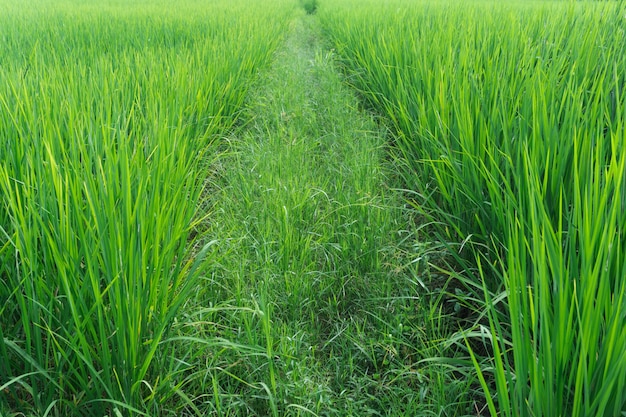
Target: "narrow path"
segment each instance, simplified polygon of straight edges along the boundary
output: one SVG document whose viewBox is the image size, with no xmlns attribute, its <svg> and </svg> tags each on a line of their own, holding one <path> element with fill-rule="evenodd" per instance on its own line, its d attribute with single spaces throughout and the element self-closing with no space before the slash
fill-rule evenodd
<svg viewBox="0 0 626 417">
<path fill-rule="evenodd" d="M 358 101 L 337 72 L 333 52 L 322 48 L 315 17 L 303 16 L 293 21 L 293 29 L 270 71 L 263 76 L 248 108 L 249 123 L 232 141 L 232 154 L 224 163 L 218 214 L 214 217 L 212 235 L 229 237 L 221 246 L 221 263 L 214 275 L 210 302 L 229 307 L 219 317 L 224 336 L 238 346 L 214 360 L 228 373 L 215 372 L 213 387 L 220 412 L 242 415 L 353 415 L 386 414 L 396 408 L 411 410 L 421 401 L 414 385 L 418 377 L 409 369 L 417 348 L 418 319 L 416 286 L 410 281 L 415 272 L 404 266 L 414 267 L 401 247 L 410 241 L 399 197 L 389 190 L 385 176 L 385 135 L 371 116 L 359 110 Z"/>
</svg>

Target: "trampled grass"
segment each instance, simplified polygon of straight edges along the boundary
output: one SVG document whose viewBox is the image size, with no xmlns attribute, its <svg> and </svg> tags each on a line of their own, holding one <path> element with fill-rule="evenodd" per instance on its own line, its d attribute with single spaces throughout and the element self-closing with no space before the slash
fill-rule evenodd
<svg viewBox="0 0 626 417">
<path fill-rule="evenodd" d="M 394 1 L 390 3 L 350 1 L 320 6 L 320 19 L 343 60 L 352 83 L 374 107 L 389 117 L 398 134 L 397 146 L 406 169 L 403 176 L 416 206 L 442 225 L 439 233 L 444 241 L 460 242 L 453 252 L 463 253 L 466 285 L 481 299 L 490 318 L 486 331 L 493 339 L 491 361 L 476 364 L 497 389 L 486 393 L 492 415 L 566 416 L 619 415 L 626 410 L 625 314 L 626 278 L 623 241 L 626 228 L 624 171 L 626 48 L 624 34 L 625 10 L 621 2 L 467 3 Z"/>
<path fill-rule="evenodd" d="M 198 248 L 191 233 L 198 221 L 198 206 L 207 162 L 216 159 L 216 137 L 234 124 L 255 71 L 266 64 L 283 35 L 292 7 L 280 2 L 179 3 L 53 2 L 30 1 L 18 5 L 2 3 L 0 21 L 0 138 L 0 189 L 3 197 L 0 209 L 0 413 L 12 411 L 44 415 L 166 415 L 191 402 L 178 377 L 191 366 L 182 360 L 188 353 L 170 341 L 172 324 L 181 318 L 179 308 L 197 284 L 211 244 Z"/>
</svg>

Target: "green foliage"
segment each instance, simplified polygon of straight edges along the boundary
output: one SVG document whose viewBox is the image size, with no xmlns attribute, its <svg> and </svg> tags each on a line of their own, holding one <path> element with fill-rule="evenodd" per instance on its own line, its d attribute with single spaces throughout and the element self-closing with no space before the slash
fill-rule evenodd
<svg viewBox="0 0 626 417">
<path fill-rule="evenodd" d="M 495 382 L 497 404 L 491 404 L 492 414 L 519 416 L 619 415 L 626 410 L 625 313 L 626 281 L 624 240 L 626 231 L 624 169 L 625 124 L 626 46 L 623 34 L 624 10 L 616 3 L 489 3 L 465 4 L 397 1 L 386 4 L 345 1 L 324 9 L 321 19 L 347 69 L 350 81 L 366 99 L 390 119 L 397 133 L 397 147 L 408 169 L 403 172 L 404 182 L 413 190 L 412 203 L 441 226 L 439 233 L 444 240 L 463 242 L 460 260 L 469 268 L 463 281 L 476 298 L 482 298 L 482 313 L 489 316 L 488 328 L 483 321 L 466 334 L 490 335 L 493 343 L 483 343 L 480 348 L 491 352 L 491 360 L 473 359 L 487 377 L 484 388 Z"/>
<path fill-rule="evenodd" d="M 416 231 L 405 228 L 405 214 L 393 192 L 386 187 L 385 136 L 372 118 L 359 112 L 357 100 L 344 89 L 334 67 L 334 53 L 323 50 L 313 26 L 294 25 L 289 42 L 272 69 L 257 84 L 250 81 L 272 56 L 296 4 L 259 2 L 195 3 L 38 2 L 37 7 L 7 6 L 0 23 L 0 36 L 8 47 L 0 50 L 0 134 L 14 146 L 0 147 L 0 302 L 0 415 L 199 415 L 352 415 L 416 413 L 431 407 L 429 364 L 419 365 L 426 338 L 422 323 L 439 312 L 423 309 L 415 286 L 406 283 L 418 279 L 425 265 L 411 260 Z M 465 406 L 450 398 L 450 416 Z M 466 381 L 445 380 L 462 391 Z M 253 92 L 246 110 L 242 105 L 249 90 Z"/>
<path fill-rule="evenodd" d="M 224 415 L 252 415 L 305 416 L 422 415 L 436 410 L 444 403 L 450 417 L 471 408 L 453 395 L 463 391 L 470 383 L 439 371 L 438 366 L 419 362 L 432 347 L 426 339 L 436 334 L 429 321 L 440 313 L 429 310 L 413 280 L 418 280 L 427 265 L 413 261 L 415 240 L 428 238 L 407 227 L 408 216 L 396 192 L 387 186 L 392 166 L 385 160 L 386 134 L 369 114 L 360 113 L 358 101 L 345 87 L 335 70 L 335 54 L 324 48 L 312 17 L 294 21 L 293 30 L 271 69 L 261 77 L 243 117 L 251 121 L 231 140 L 214 196 L 220 208 L 209 224 L 210 234 L 229 237 L 220 247 L 220 260 L 211 283 L 200 292 L 221 311 L 196 314 L 200 327 L 216 333 L 233 343 L 209 357 L 206 374 L 198 376 L 198 395 L 216 391 L 214 408 Z M 442 396 L 437 390 L 438 384 L 451 386 Z"/>
<path fill-rule="evenodd" d="M 318 5 L 318 4 L 317 0 L 300 0 L 300 3 L 308 15 L 309 14 L 313 14 L 317 11 Z"/>
<path fill-rule="evenodd" d="M 200 243 L 191 235 L 198 221 L 198 204 L 204 185 L 203 165 L 215 158 L 215 137 L 232 126 L 252 77 L 268 60 L 284 29 L 289 9 L 280 3 L 211 5 L 193 1 L 160 5 L 70 2 L 47 4 L 2 5 L 0 33 L 4 45 L 0 73 L 0 136 L 10 144 L 0 147 L 0 189 L 3 197 L 0 209 L 0 364 L 1 403 L 10 410 L 49 415 L 165 414 L 172 396 L 181 392 L 176 378 L 181 369 L 177 344 L 167 342 L 172 335 L 172 326 L 180 317 L 180 309 L 198 283 L 210 257 L 211 243 Z M 248 17 L 247 24 L 232 24 Z"/>
</svg>

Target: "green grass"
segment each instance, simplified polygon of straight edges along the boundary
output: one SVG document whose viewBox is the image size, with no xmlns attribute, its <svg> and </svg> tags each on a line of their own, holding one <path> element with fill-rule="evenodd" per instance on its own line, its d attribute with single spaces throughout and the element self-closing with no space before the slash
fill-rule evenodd
<svg viewBox="0 0 626 417">
<path fill-rule="evenodd" d="M 3 195 L 0 217 L 0 257 L 2 261 L 0 295 L 0 376 L 3 408 L 35 415 L 176 415 L 181 404 L 191 403 L 178 379 L 191 366 L 183 361 L 185 346 L 171 341 L 173 324 L 181 319 L 180 307 L 197 288 L 210 257 L 211 243 L 198 244 L 192 233 L 199 221 L 198 203 L 204 186 L 204 165 L 216 158 L 216 137 L 233 125 L 255 71 L 267 63 L 282 34 L 291 9 L 283 3 L 210 5 L 191 2 L 154 5 L 140 3 L 133 5 L 59 2 L 14 6 L 4 3 L 0 33 L 4 46 L 0 76 L 0 136 L 11 144 L 0 149 L 0 189 Z"/>
<path fill-rule="evenodd" d="M 406 415 L 429 415 L 444 403 L 452 416 L 472 406 L 458 394 L 466 390 L 469 383 L 441 370 L 441 365 L 419 361 L 434 354 L 437 347 L 427 341 L 439 330 L 430 323 L 442 313 L 430 309 L 420 284 L 426 265 L 412 260 L 416 252 L 427 257 L 427 245 L 419 246 L 420 232 L 410 224 L 410 209 L 404 208 L 398 192 L 389 188 L 393 167 L 387 162 L 387 134 L 369 114 L 360 112 L 358 99 L 347 91 L 335 69 L 335 54 L 324 47 L 314 16 L 296 20 L 284 48 L 278 52 L 273 68 L 261 77 L 243 117 L 250 120 L 231 140 L 212 198 L 219 208 L 209 222 L 209 235 L 228 236 L 219 246 L 220 265 L 202 296 L 216 303 L 216 308 L 196 315 L 203 328 L 229 341 L 220 354 L 212 356 L 202 392 L 213 390 L 216 415 L 317 415 L 321 416 Z"/>
<path fill-rule="evenodd" d="M 16 145 L 0 149 L 1 226 L 0 415 L 123 415 L 412 415 L 431 412 L 441 403 L 449 404 L 449 415 L 470 406 L 456 397 L 468 384 L 421 360 L 432 354 L 430 320 L 441 319 L 441 312 L 420 299 L 425 263 L 413 260 L 416 252 L 426 258 L 438 250 L 422 243 L 421 227 L 413 225 L 398 193 L 389 187 L 395 174 L 386 160 L 387 131 L 371 116 L 360 111 L 358 99 L 347 90 L 335 69 L 335 54 L 323 45 L 316 21 L 290 3 L 182 3 L 171 9 L 167 3 L 107 4 L 42 3 L 42 9 L 5 7 L 0 35 L 7 43 L 0 78 L 5 86 L 0 95 L 2 135 Z M 277 55 L 273 54 L 292 20 L 289 38 Z M 48 18 L 40 25 L 32 25 L 44 12 Z M 256 76 L 273 59 L 273 66 Z"/>
<path fill-rule="evenodd" d="M 626 408 L 624 298 L 626 291 L 624 276 L 624 154 L 624 70 L 623 7 L 618 3 L 556 2 L 534 3 L 430 3 L 398 1 L 383 5 L 373 2 L 322 4 L 319 17 L 342 59 L 351 82 L 372 106 L 387 116 L 397 135 L 398 162 L 414 206 L 439 226 L 438 233 L 443 242 L 460 242 L 450 248 L 465 272 L 456 274 L 462 302 L 471 298 L 476 320 L 486 314 L 490 322 L 478 321 L 468 331 L 490 336 L 492 343 L 469 338 L 474 351 L 481 350 L 490 360 L 474 363 L 483 375 L 492 415 L 620 415 Z"/>
<path fill-rule="evenodd" d="M 300 2 L 302 6 L 307 14 L 314 14 L 317 10 L 318 4 L 317 0 L 300 0 Z"/>
<path fill-rule="evenodd" d="M 9 145 L 0 148 L 0 415 L 58 416 L 73 415 L 357 416 L 444 415 L 562 416 L 619 415 L 625 412 L 626 362 L 624 228 L 626 221 L 624 137 L 626 133 L 624 11 L 619 3 L 512 2 L 330 1 L 141 2 L 29 1 L 21 6 L 0 3 L 0 134 Z"/>
</svg>

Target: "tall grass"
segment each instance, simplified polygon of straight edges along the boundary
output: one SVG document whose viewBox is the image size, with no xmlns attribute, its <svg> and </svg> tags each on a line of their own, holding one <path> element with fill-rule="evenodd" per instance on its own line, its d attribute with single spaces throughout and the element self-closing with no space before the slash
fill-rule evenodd
<svg viewBox="0 0 626 417">
<path fill-rule="evenodd" d="M 388 4 L 364 3 L 323 7 L 322 20 L 349 72 L 351 82 L 373 106 L 386 113 L 397 131 L 397 148 L 409 169 L 404 172 L 405 183 L 414 191 L 412 202 L 439 223 L 442 239 L 460 242 L 470 277 L 485 285 L 484 296 L 490 319 L 492 361 L 475 363 L 486 377 L 484 390 L 493 380 L 498 392 L 486 395 L 492 415 L 564 416 L 617 415 L 626 411 L 625 313 L 626 277 L 623 240 L 626 232 L 624 168 L 626 56 L 623 3 L 422 3 L 398 1 Z M 495 307 L 501 290 L 507 308 Z"/>
<path fill-rule="evenodd" d="M 198 218 L 198 201 L 204 185 L 205 165 L 215 158 L 217 135 L 231 127 L 244 100 L 249 80 L 269 59 L 282 34 L 290 8 L 281 3 L 240 2 L 227 5 L 196 2 L 118 4 L 68 1 L 19 5 L 2 4 L 0 35 L 2 42 L 0 74 L 0 136 L 5 143 L 0 149 L 0 261 L 0 408 L 44 415 L 165 414 L 173 402 L 187 399 L 175 381 L 174 343 L 164 343 L 181 305 L 198 283 L 210 244 L 200 248 L 191 233 Z"/>
</svg>

